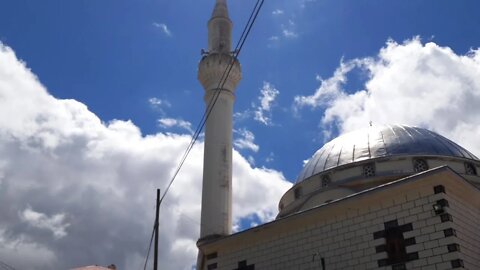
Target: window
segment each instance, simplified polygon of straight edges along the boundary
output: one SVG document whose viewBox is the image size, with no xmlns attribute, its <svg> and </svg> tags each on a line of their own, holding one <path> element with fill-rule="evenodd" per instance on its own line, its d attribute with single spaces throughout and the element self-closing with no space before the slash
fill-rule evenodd
<svg viewBox="0 0 480 270">
<path fill-rule="evenodd" d="M 296 189 L 295 187 L 294 194 L 295 199 L 297 199 L 302 196 L 302 187 L 297 187 Z"/>
<path fill-rule="evenodd" d="M 428 170 L 429 168 L 427 163 L 426 160 L 422 159 L 414 159 L 413 164 L 414 168 L 414 172 L 420 172 Z"/>
<path fill-rule="evenodd" d="M 363 175 L 366 177 L 371 177 L 375 176 L 375 168 L 373 163 L 369 163 L 363 166 Z"/>
<path fill-rule="evenodd" d="M 331 183 L 331 180 L 329 176 L 328 175 L 324 175 L 323 177 L 322 175 L 321 182 L 321 187 L 324 188 L 328 187 Z"/>
<path fill-rule="evenodd" d="M 476 169 L 474 165 L 472 163 L 466 162 L 465 165 L 465 173 L 468 175 L 477 175 Z"/>
</svg>

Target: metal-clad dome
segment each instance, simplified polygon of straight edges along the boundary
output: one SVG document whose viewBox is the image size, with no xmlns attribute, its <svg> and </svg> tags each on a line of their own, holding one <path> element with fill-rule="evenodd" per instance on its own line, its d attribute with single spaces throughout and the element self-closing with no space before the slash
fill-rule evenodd
<svg viewBox="0 0 480 270">
<path fill-rule="evenodd" d="M 296 181 L 298 183 L 309 177 L 335 167 L 375 158 L 404 155 L 447 156 L 470 159 L 475 160 L 479 160 L 476 156 L 452 141 L 436 133 L 423 128 L 400 125 L 385 125 L 383 126 L 375 126 L 344 134 L 327 143 L 315 153 L 311 159 L 306 164 L 299 175 Z"/>
</svg>

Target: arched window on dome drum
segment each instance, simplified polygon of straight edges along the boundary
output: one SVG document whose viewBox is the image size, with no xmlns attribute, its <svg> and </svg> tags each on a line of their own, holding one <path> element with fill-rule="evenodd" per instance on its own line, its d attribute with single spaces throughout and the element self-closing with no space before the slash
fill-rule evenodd
<svg viewBox="0 0 480 270">
<path fill-rule="evenodd" d="M 297 199 L 301 197 L 302 195 L 302 187 L 296 187 L 294 191 L 294 195 L 295 199 Z"/>
<path fill-rule="evenodd" d="M 324 188 L 328 187 L 331 183 L 331 179 L 330 179 L 329 175 L 323 175 L 321 179 L 321 187 Z"/>
<path fill-rule="evenodd" d="M 429 169 L 428 164 L 425 159 L 414 159 L 413 162 L 414 172 L 420 172 L 425 171 Z"/>
<path fill-rule="evenodd" d="M 368 163 L 363 166 L 363 175 L 366 177 L 371 177 L 375 176 L 375 168 L 373 163 Z"/>
<path fill-rule="evenodd" d="M 465 164 L 465 173 L 468 175 L 477 175 L 477 172 L 475 167 L 474 164 L 467 162 Z"/>
</svg>

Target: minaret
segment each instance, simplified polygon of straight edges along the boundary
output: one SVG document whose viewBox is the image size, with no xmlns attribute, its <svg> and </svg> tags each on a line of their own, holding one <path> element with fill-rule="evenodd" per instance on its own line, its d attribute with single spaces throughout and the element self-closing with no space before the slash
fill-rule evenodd
<svg viewBox="0 0 480 270">
<path fill-rule="evenodd" d="M 232 220 L 232 129 L 233 105 L 235 98 L 235 89 L 241 78 L 241 70 L 239 62 L 234 58 L 231 49 L 231 41 L 232 23 L 229 18 L 226 0 L 217 0 L 212 15 L 208 23 L 208 51 L 203 53 L 203 57 L 199 64 L 198 73 L 198 78 L 205 90 L 204 100 L 207 106 L 206 111 L 210 110 L 209 106 L 216 95 L 219 95 L 206 122 L 205 134 L 203 180 L 200 241 L 231 234 Z M 220 81 L 224 78 L 228 66 L 233 63 L 233 67 L 224 83 Z"/>
</svg>

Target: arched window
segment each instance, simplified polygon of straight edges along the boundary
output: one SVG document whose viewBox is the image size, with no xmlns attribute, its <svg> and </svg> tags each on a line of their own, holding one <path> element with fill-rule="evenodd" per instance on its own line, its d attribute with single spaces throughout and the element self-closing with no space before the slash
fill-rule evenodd
<svg viewBox="0 0 480 270">
<path fill-rule="evenodd" d="M 428 164 L 425 159 L 414 159 L 413 162 L 414 172 L 420 172 L 425 171 L 429 169 Z"/>
</svg>

